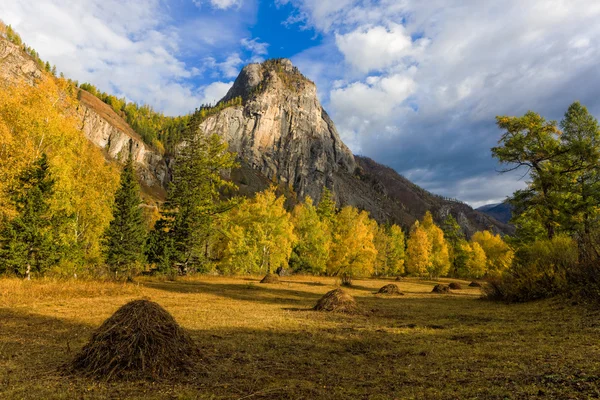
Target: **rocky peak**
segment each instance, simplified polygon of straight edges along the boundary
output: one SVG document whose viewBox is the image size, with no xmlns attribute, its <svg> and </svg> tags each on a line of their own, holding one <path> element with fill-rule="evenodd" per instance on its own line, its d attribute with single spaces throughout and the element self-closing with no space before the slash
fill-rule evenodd
<svg viewBox="0 0 600 400">
<path fill-rule="evenodd" d="M 300 197 L 309 196 L 318 200 L 324 186 L 334 189 L 334 177 L 336 173 L 353 174 L 356 166 L 352 153 L 342 142 L 335 126 L 319 102 L 315 84 L 302 75 L 288 59 L 277 59 L 258 64 L 252 64 L 245 66 L 222 102 L 226 102 L 237 97 L 242 97 L 242 105 L 229 107 L 203 121 L 200 128 L 205 132 L 219 134 L 228 142 L 231 150 L 237 152 L 242 161 L 269 178 L 289 184 Z"/>
</svg>

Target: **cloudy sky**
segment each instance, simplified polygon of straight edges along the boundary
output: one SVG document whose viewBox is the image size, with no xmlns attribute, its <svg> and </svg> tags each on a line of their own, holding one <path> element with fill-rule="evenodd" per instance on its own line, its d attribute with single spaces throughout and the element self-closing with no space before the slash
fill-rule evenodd
<svg viewBox="0 0 600 400">
<path fill-rule="evenodd" d="M 498 166 L 488 152 L 500 135 L 494 124 L 495 115 L 523 115 L 529 108 L 551 119 L 560 119 L 569 104 L 579 99 L 598 117 L 600 113 L 600 1 L 591 0 L 270 0 L 0 0 L 0 19 L 13 26 L 27 42 L 68 77 L 93 83 L 103 90 L 142 103 L 148 103 L 170 115 L 186 113 L 200 104 L 217 101 L 227 90 L 244 64 L 274 57 L 288 57 L 318 85 L 320 99 L 336 123 L 343 138 L 355 153 L 365 155 L 390 166 L 432 192 L 465 200 L 475 206 L 504 199 L 524 183 L 520 175 L 497 175 Z"/>
</svg>

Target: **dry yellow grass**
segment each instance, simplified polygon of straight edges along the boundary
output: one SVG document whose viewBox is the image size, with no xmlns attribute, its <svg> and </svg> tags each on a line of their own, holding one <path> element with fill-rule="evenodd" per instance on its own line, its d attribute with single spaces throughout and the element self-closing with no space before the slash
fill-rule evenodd
<svg viewBox="0 0 600 400">
<path fill-rule="evenodd" d="M 479 289 L 462 282 L 463 289 L 447 295 L 429 293 L 436 282 L 420 280 L 394 282 L 406 296 L 386 297 L 373 295 L 382 286 L 393 281 L 361 280 L 347 290 L 367 313 L 353 316 L 310 311 L 319 297 L 336 286 L 333 279 L 309 277 L 283 278 L 281 284 L 259 284 L 260 277 L 230 278 L 201 277 L 183 279 L 173 282 L 148 279 L 132 284 L 47 280 L 28 282 L 12 279 L 0 279 L 0 399 L 138 398 L 143 399 L 338 399 L 471 398 L 492 399 L 541 398 L 594 398 L 599 396 L 600 353 L 598 316 L 585 310 L 549 301 L 508 306 L 479 300 Z M 70 360 L 89 338 L 91 332 L 123 304 L 144 296 L 164 306 L 192 336 L 203 354 L 198 372 L 175 382 L 101 382 L 79 377 L 61 376 L 60 366 Z"/>
</svg>

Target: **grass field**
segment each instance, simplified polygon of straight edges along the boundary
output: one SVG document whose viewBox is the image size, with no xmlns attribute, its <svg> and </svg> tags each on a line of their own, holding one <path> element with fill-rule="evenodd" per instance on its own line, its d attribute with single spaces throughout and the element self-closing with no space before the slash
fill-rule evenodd
<svg viewBox="0 0 600 400">
<path fill-rule="evenodd" d="M 333 279 L 309 277 L 284 278 L 281 284 L 259 284 L 259 278 L 221 278 L 203 277 L 169 281 L 147 280 L 125 285 L 112 283 L 0 280 L 0 399 L 19 399 L 169 398 L 178 399 L 445 399 L 598 398 L 600 394 L 600 322 L 596 312 L 555 301 L 510 305 L 481 301 L 478 288 L 467 288 L 448 295 L 430 294 L 434 281 L 406 280 L 397 283 L 406 296 L 387 298 L 374 295 L 375 291 L 390 280 L 357 280 L 350 292 L 365 311 L 364 315 L 351 316 L 310 311 L 318 298 L 336 285 Z M 202 358 L 197 372 L 176 382 L 107 382 L 62 375 L 60 369 L 87 341 L 93 330 L 122 305 L 131 300 L 145 297 L 157 302 L 167 309 L 192 336 L 201 350 Z"/>
</svg>

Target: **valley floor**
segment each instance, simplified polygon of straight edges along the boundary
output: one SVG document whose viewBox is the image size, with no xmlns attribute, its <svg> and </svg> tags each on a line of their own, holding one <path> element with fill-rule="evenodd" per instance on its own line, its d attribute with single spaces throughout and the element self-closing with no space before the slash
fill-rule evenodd
<svg viewBox="0 0 600 400">
<path fill-rule="evenodd" d="M 406 280 L 397 283 L 406 296 L 387 298 L 372 294 L 390 280 L 358 280 L 350 291 L 366 314 L 357 316 L 328 314 L 309 310 L 319 297 L 334 287 L 334 279 L 309 277 L 284 278 L 281 284 L 259 284 L 259 278 L 225 278 L 201 277 L 174 281 L 143 280 L 134 284 L 41 281 L 25 282 L 14 279 L 0 279 L 0 399 L 66 399 L 125 398 L 158 399 L 447 399 L 596 398 L 600 396 L 600 323 L 597 314 L 556 301 L 509 305 L 481 301 L 478 288 L 468 288 L 446 295 L 430 294 L 434 281 Z M 178 322 L 191 333 L 201 350 L 202 360 L 197 372 L 176 382 L 103 382 L 63 375 L 59 371 L 87 341 L 92 331 L 125 302 L 144 297 L 156 301 L 172 313 Z"/>
</svg>

